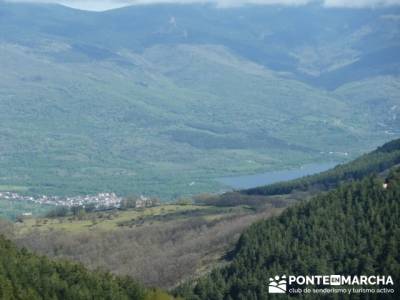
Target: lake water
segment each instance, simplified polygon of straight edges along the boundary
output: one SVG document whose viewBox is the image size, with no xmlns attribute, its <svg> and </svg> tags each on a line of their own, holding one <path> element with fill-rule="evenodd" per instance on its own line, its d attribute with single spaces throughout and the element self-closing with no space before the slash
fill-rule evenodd
<svg viewBox="0 0 400 300">
<path fill-rule="evenodd" d="M 258 174 L 218 178 L 217 181 L 223 184 L 231 187 L 235 189 L 244 189 L 251 188 L 283 181 L 291 180 L 305 176 L 314 174 L 322 172 L 334 167 L 338 164 L 333 162 L 329 162 L 327 163 L 323 163 L 307 164 L 295 169 L 290 169 L 278 171 L 272 171 Z"/>
</svg>

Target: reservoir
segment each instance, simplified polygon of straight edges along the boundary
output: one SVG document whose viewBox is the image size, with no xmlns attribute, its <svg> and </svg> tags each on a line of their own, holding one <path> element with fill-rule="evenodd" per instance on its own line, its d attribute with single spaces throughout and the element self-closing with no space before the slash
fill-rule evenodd
<svg viewBox="0 0 400 300">
<path fill-rule="evenodd" d="M 244 189 L 251 188 L 274 183 L 282 181 L 286 181 L 296 179 L 301 177 L 318 173 L 325 171 L 332 168 L 338 164 L 334 162 L 328 162 L 326 163 L 320 163 L 306 164 L 298 168 L 277 171 L 273 171 L 262 173 L 250 175 L 246 175 L 230 177 L 226 177 L 218 178 L 217 181 L 225 185 L 235 189 Z"/>
</svg>

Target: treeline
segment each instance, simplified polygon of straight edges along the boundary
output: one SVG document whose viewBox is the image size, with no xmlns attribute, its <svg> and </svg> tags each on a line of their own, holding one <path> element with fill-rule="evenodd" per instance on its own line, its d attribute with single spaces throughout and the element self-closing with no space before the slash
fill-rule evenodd
<svg viewBox="0 0 400 300">
<path fill-rule="evenodd" d="M 248 195 L 238 192 L 227 192 L 220 195 L 212 194 L 201 194 L 193 197 L 195 204 L 202 205 L 207 205 L 221 207 L 225 207 L 245 205 L 256 209 L 260 208 L 264 208 L 267 206 L 278 208 L 286 207 L 287 206 L 296 200 L 302 199 L 304 197 L 300 193 L 291 195 L 291 197 L 284 197 L 277 195 L 272 197 L 268 197 L 263 195 Z"/>
<path fill-rule="evenodd" d="M 175 287 L 180 283 L 188 278 L 197 277 L 199 272 L 203 273 L 205 269 L 210 270 L 213 264 L 218 263 L 219 258 L 236 243 L 241 233 L 256 221 L 278 214 L 280 210 L 272 208 L 255 212 L 251 210 L 238 208 L 226 209 L 211 208 L 165 213 L 161 208 L 159 212 L 152 214 L 143 213 L 142 216 L 123 219 L 117 223 L 118 227 L 107 226 L 108 220 L 115 219 L 114 211 L 93 213 L 86 215 L 85 220 L 98 222 L 100 231 L 91 226 L 95 223 L 87 223 L 86 229 L 79 229 L 74 226 L 75 221 L 64 220 L 66 228 L 71 228 L 72 230 L 57 229 L 58 221 L 54 223 L 55 227 L 45 225 L 46 220 L 42 220 L 26 231 L 13 231 L 18 226 L 9 226 L 9 231 L 0 221 L 0 231 L 8 235 L 18 245 L 55 259 L 67 259 L 80 262 L 91 270 L 99 268 L 109 270 L 115 274 L 128 275 L 146 286 L 155 286 L 165 289 Z"/>
<path fill-rule="evenodd" d="M 240 238 L 233 255 L 233 259 L 228 266 L 214 271 L 209 275 L 201 279 L 193 286 L 187 284 L 180 287 L 176 292 L 189 300 L 199 300 L 268 299 L 267 285 L 269 278 L 278 275 L 319 275 L 323 274 L 360 275 L 391 275 L 395 284 L 392 288 L 398 291 L 394 294 L 383 295 L 387 299 L 398 299 L 398 292 L 400 276 L 400 169 L 391 172 L 386 180 L 387 186 L 383 184 L 383 180 L 375 176 L 369 176 L 360 181 L 351 182 L 327 193 L 316 197 L 309 201 L 298 204 L 288 209 L 282 215 L 252 225 Z M 355 299 L 361 298 L 378 299 L 383 296 L 376 294 L 353 294 L 348 298 Z"/>
<path fill-rule="evenodd" d="M 339 186 L 340 183 L 352 180 L 358 180 L 368 175 L 381 172 L 395 165 L 400 163 L 400 139 L 398 139 L 385 144 L 374 151 L 364 155 L 350 163 L 339 165 L 332 169 L 315 175 L 306 176 L 298 179 L 293 180 L 245 190 L 241 191 L 241 193 L 249 195 L 278 195 L 287 194 L 296 191 L 306 191 L 312 189 L 325 190 Z"/>
<path fill-rule="evenodd" d="M 89 204 L 85 206 L 73 206 L 69 207 L 65 206 L 58 206 L 48 212 L 47 211 L 46 217 L 50 218 L 63 217 L 70 215 L 76 217 L 80 217 L 87 213 L 93 212 L 96 208 L 94 202 L 93 204 Z"/>
<path fill-rule="evenodd" d="M 145 198 L 141 199 L 140 197 L 131 196 L 123 199 L 122 200 L 119 207 L 107 206 L 102 206 L 98 207 L 95 203 L 89 203 L 84 205 L 62 206 L 57 206 L 53 209 L 47 212 L 45 216 L 49 218 L 54 218 L 61 217 L 72 216 L 76 218 L 83 218 L 86 213 L 90 213 L 96 211 L 122 210 L 126 210 L 134 208 L 139 208 L 152 207 L 156 206 L 161 205 L 161 201 L 157 198 Z M 23 220 L 23 216 L 19 216 L 17 219 L 21 221 Z"/>
<path fill-rule="evenodd" d="M 159 290 L 150 290 L 146 289 L 128 277 L 117 277 L 109 273 L 97 271 L 89 271 L 79 264 L 72 263 L 65 261 L 52 261 L 46 257 L 33 254 L 23 248 L 19 249 L 1 235 L 0 238 L 0 299 L 4 299 L 11 300 L 15 299 L 24 300 L 60 299 L 65 300 L 95 299 L 142 300 L 173 299 L 173 297 Z"/>
</svg>

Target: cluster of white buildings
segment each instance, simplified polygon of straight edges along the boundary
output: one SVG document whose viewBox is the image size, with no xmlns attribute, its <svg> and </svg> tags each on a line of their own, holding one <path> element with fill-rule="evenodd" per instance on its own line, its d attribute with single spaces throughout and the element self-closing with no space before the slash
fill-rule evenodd
<svg viewBox="0 0 400 300">
<path fill-rule="evenodd" d="M 119 207 L 122 200 L 122 198 L 117 196 L 115 193 L 100 193 L 96 195 L 88 195 L 69 197 L 49 196 L 43 195 L 35 197 L 21 195 L 17 193 L 13 192 L 0 192 L 0 199 L 4 199 L 18 201 L 31 201 L 40 204 L 45 204 L 50 205 L 71 207 L 74 206 L 85 206 L 89 204 L 94 204 L 96 208 L 103 208 Z"/>
</svg>

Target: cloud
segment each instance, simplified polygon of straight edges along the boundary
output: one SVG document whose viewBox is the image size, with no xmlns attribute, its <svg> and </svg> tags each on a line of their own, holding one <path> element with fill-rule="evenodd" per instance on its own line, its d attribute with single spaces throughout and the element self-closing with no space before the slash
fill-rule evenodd
<svg viewBox="0 0 400 300">
<path fill-rule="evenodd" d="M 355 8 L 374 7 L 385 6 L 400 5 L 400 0 L 325 0 L 324 2 L 324 6 L 329 7 L 342 7 Z"/>
<path fill-rule="evenodd" d="M 6 2 L 23 3 L 38 3 L 55 4 L 59 4 L 70 7 L 84 10 L 97 11 L 102 11 L 111 9 L 118 8 L 130 5 L 134 5 L 136 1 L 129 1 L 121 0 L 123 1 L 115 0 L 5 0 Z"/>
<path fill-rule="evenodd" d="M 208 3 L 215 4 L 220 7 L 226 7 L 239 6 L 248 4 L 269 5 L 277 4 L 282 5 L 303 5 L 317 0 L 5 0 L 11 2 L 40 3 L 45 3 L 60 4 L 75 8 L 91 10 L 103 10 L 122 7 L 132 5 L 142 5 L 166 3 L 188 4 L 195 3 Z"/>
<path fill-rule="evenodd" d="M 234 7 L 248 4 L 265 5 L 304 5 L 310 3 L 320 3 L 327 7 L 340 7 L 357 8 L 372 7 L 396 5 L 400 5 L 400 0 L 5 0 L 11 2 L 45 3 L 61 4 L 66 6 L 86 10 L 100 11 L 132 5 L 142 5 L 160 3 L 177 3 L 181 4 L 200 3 L 210 3 L 215 4 L 220 7 Z"/>
</svg>

